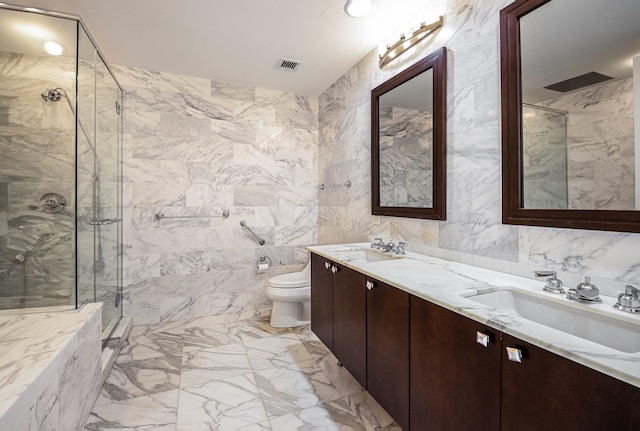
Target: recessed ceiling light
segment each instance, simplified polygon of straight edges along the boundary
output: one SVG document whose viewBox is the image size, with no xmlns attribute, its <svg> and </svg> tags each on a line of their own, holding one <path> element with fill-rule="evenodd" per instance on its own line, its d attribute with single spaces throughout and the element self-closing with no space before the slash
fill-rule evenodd
<svg viewBox="0 0 640 431">
<path fill-rule="evenodd" d="M 62 55 L 63 51 L 63 47 L 59 44 L 55 42 L 51 41 L 47 41 L 49 42 L 45 42 L 44 47 L 46 52 L 51 55 L 56 56 Z"/>
<path fill-rule="evenodd" d="M 357 18 L 366 16 L 372 12 L 374 8 L 373 0 L 348 0 L 345 5 L 344 10 L 349 16 Z"/>
</svg>

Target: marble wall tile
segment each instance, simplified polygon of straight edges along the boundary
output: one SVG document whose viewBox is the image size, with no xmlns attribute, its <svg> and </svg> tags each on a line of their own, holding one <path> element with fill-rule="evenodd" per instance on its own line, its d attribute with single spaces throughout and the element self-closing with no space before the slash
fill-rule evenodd
<svg viewBox="0 0 640 431">
<path fill-rule="evenodd" d="M 64 102 L 59 104 L 45 104 L 37 95 L 46 88 L 59 87 L 65 88 L 70 96 L 74 97 L 72 76 L 75 66 L 73 61 L 7 53 L 0 53 L 0 104 L 2 135 L 0 139 L 0 226 L 0 275 L 0 297 L 6 298 L 10 307 L 57 305 L 68 305 L 75 300 L 74 287 L 74 204 L 76 197 L 74 187 L 75 143 L 74 139 L 75 121 L 73 115 Z M 68 202 L 62 213 L 46 214 L 39 202 L 40 196 L 50 192 L 62 193 Z M 19 252 L 28 258 L 18 268 L 12 263 Z M 18 304 L 15 297 L 25 297 Z"/>
<path fill-rule="evenodd" d="M 318 195 L 318 240 L 320 244 L 368 241 L 372 235 L 406 240 L 415 248 L 429 247 L 454 259 L 466 256 L 493 258 L 503 262 L 502 268 L 510 268 L 515 263 L 567 270 L 569 274 L 585 273 L 615 281 L 623 288 L 622 283 L 637 279 L 640 272 L 640 261 L 634 251 L 640 246 L 640 235 L 511 226 L 501 225 L 501 156 L 499 66 L 499 11 L 512 0 L 443 0 L 438 3 L 445 14 L 445 26 L 434 38 L 417 46 L 400 59 L 381 70 L 377 64 L 377 50 L 373 50 L 319 96 L 318 165 L 319 183 L 338 183 L 346 180 L 343 174 L 369 180 L 369 141 L 370 137 L 369 90 L 442 46 L 448 47 L 447 184 L 447 220 L 438 222 L 371 216 L 368 183 L 357 195 L 340 189 L 320 191 Z M 586 175 L 596 175 L 596 164 L 574 163 L 574 170 L 584 170 Z M 618 142 L 610 142 L 601 149 L 617 156 L 623 152 Z M 601 134 L 623 126 L 617 123 L 604 122 Z M 585 192 L 595 187 L 595 182 L 584 181 L 579 187 Z M 415 21 L 421 21 L 425 6 L 416 6 Z M 614 193 L 631 197 L 629 188 L 621 187 Z M 632 179 L 629 169 L 617 169 L 617 173 Z M 602 167 L 598 172 L 603 175 L 606 168 Z M 588 130 L 595 130 L 592 121 Z"/>
<path fill-rule="evenodd" d="M 314 97 L 192 77 L 117 66 L 116 72 L 123 75 L 127 110 L 138 114 L 127 117 L 125 141 L 125 248 L 125 305 L 138 324 L 202 316 L 246 309 L 250 313 L 264 305 L 266 279 L 278 272 L 299 269 L 299 256 L 294 253 L 296 246 L 317 243 L 317 178 L 318 100 Z M 219 214 L 223 209 L 229 209 L 229 219 L 152 219 L 155 213 L 161 211 L 168 217 Z M 256 257 L 269 255 L 276 266 L 266 274 L 255 274 Z M 261 247 L 238 225 L 242 219 L 267 241 L 266 247 Z"/>
<path fill-rule="evenodd" d="M 633 92 L 633 78 L 627 78 L 610 82 L 539 103 L 542 106 L 560 110 L 566 112 L 566 126 L 560 129 L 566 140 L 566 176 L 568 203 L 569 209 L 589 209 L 634 210 L 636 206 L 633 191 L 635 187 L 635 158 Z"/>
</svg>

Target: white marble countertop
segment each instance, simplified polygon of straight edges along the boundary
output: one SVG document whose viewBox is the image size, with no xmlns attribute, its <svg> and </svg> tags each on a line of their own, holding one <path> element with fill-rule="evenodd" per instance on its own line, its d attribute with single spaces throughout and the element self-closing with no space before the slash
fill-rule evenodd
<svg viewBox="0 0 640 431">
<path fill-rule="evenodd" d="M 340 250 L 350 247 L 369 247 L 370 243 L 315 246 L 307 247 L 310 251 L 342 264 L 364 274 L 503 332 L 616 378 L 640 388 L 640 352 L 634 353 L 622 352 L 526 319 L 509 310 L 498 310 L 465 297 L 478 293 L 483 293 L 505 288 L 523 289 L 557 301 L 559 295 L 543 292 L 544 279 L 530 279 L 416 253 L 408 252 L 403 259 L 379 262 L 367 262 L 363 260 L 342 260 Z M 609 316 L 613 310 L 615 317 L 640 326 L 640 316 L 617 311 L 612 308 L 616 298 L 603 297 L 603 304 L 579 304 L 593 312 Z"/>
</svg>

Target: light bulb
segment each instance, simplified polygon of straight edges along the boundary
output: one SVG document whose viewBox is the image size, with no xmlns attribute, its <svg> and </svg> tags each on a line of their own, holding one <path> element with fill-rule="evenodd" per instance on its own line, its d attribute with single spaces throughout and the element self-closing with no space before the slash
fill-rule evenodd
<svg viewBox="0 0 640 431">
<path fill-rule="evenodd" d="M 352 17 L 357 17 L 355 18 L 363 17 L 371 13 L 374 7 L 372 0 L 348 0 L 344 7 L 345 13 Z"/>
</svg>

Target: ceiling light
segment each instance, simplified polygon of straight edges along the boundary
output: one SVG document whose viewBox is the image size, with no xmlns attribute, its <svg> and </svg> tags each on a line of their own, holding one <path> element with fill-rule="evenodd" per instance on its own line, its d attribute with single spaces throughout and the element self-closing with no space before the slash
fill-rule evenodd
<svg viewBox="0 0 640 431">
<path fill-rule="evenodd" d="M 363 17 L 371 13 L 374 8 L 373 0 L 348 0 L 345 5 L 344 9 L 347 14 L 352 17 L 358 18 Z"/>
<path fill-rule="evenodd" d="M 48 38 L 53 37 L 50 31 L 40 26 L 36 25 L 27 24 L 21 23 L 15 23 L 15 29 L 22 33 L 38 39 L 45 40 Z"/>
<path fill-rule="evenodd" d="M 44 44 L 45 51 L 49 54 L 54 56 L 58 56 L 62 54 L 63 52 L 63 47 L 59 44 L 55 42 L 51 41 L 49 41 Z"/>
</svg>

